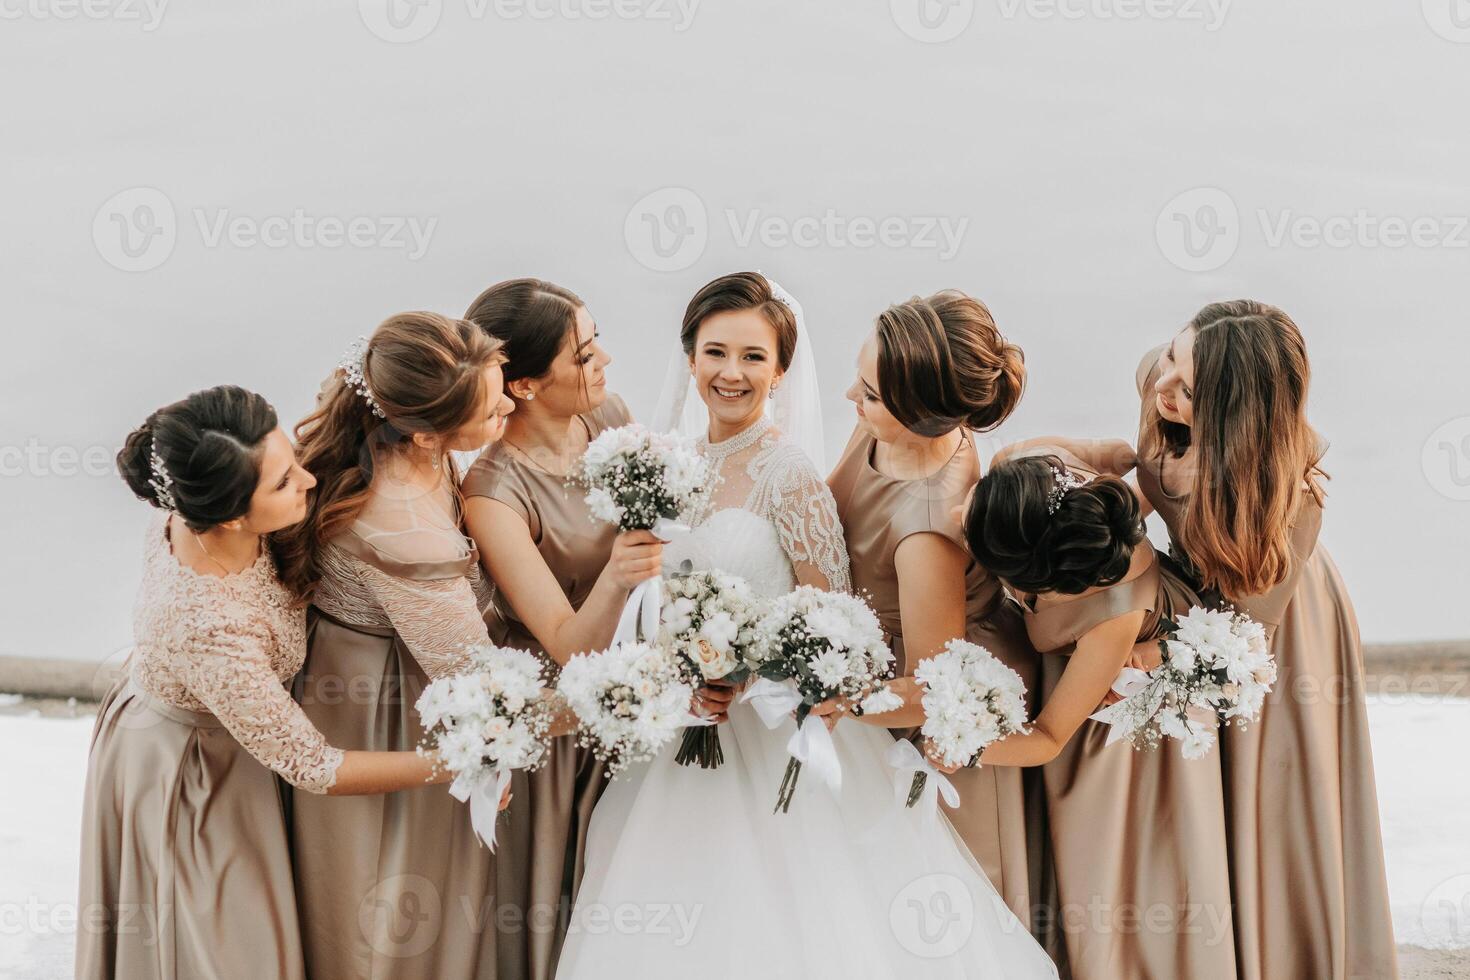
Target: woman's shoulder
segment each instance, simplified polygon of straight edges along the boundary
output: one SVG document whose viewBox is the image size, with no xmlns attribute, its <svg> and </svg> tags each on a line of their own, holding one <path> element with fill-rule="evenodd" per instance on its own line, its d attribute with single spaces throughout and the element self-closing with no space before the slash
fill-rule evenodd
<svg viewBox="0 0 1470 980">
<path fill-rule="evenodd" d="M 633 417 L 622 397 L 615 393 L 608 392 L 602 405 L 583 416 L 587 423 L 593 437 L 608 429 L 617 428 L 633 422 Z"/>
</svg>

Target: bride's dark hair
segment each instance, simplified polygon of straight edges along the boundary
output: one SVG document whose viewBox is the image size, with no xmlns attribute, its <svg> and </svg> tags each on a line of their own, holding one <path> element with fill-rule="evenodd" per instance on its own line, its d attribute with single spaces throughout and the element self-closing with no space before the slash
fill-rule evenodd
<svg viewBox="0 0 1470 980">
<path fill-rule="evenodd" d="M 757 310 L 774 329 L 777 337 L 777 362 L 782 372 L 790 368 L 797 344 L 798 332 L 794 311 L 775 297 L 765 276 L 757 272 L 741 272 L 720 277 L 703 286 L 689 302 L 682 322 L 681 341 L 685 354 L 692 357 L 696 346 L 699 328 L 705 319 L 717 313 L 744 310 Z"/>
<path fill-rule="evenodd" d="M 1139 505 L 1131 488 L 1121 479 L 1105 475 L 1064 493 L 1053 513 L 1048 508 L 1056 483 L 1053 469 L 1066 473 L 1066 465 L 1056 456 L 1044 455 L 1008 460 L 993 467 L 977 484 L 965 519 L 965 534 L 971 553 L 984 568 L 1021 592 L 1079 594 L 1090 588 L 1114 584 L 1127 573 L 1134 549 L 1145 537 Z"/>
</svg>

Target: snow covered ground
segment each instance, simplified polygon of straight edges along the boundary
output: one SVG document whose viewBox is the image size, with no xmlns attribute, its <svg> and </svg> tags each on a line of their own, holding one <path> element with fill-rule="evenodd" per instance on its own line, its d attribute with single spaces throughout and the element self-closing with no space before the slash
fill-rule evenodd
<svg viewBox="0 0 1470 980">
<path fill-rule="evenodd" d="M 1404 698 L 1379 699 L 1370 704 L 1375 756 L 1396 933 L 1403 944 L 1435 948 L 1470 947 L 1470 836 L 1465 818 L 1470 811 L 1470 782 L 1463 774 L 1462 750 L 1470 741 L 1470 701 Z M 0 787 L 0 960 L 0 979 L 34 980 L 70 977 L 74 929 L 77 847 L 84 771 L 92 720 L 89 712 L 73 718 L 42 717 L 37 714 L 0 715 Z M 0 695 L 0 710 L 16 708 L 9 696 Z"/>
</svg>

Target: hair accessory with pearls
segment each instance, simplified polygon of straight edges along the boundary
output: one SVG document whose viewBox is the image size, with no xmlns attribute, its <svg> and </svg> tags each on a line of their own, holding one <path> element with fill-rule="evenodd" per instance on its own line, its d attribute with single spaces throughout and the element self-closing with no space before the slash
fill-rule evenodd
<svg viewBox="0 0 1470 980">
<path fill-rule="evenodd" d="M 347 348 L 338 366 L 344 372 L 347 384 L 366 401 L 373 414 L 379 418 L 386 419 L 386 415 L 373 396 L 367 384 L 365 376 L 365 362 L 369 338 L 361 336 Z"/>
<path fill-rule="evenodd" d="M 1050 466 L 1053 479 L 1053 487 L 1048 491 L 1047 504 L 1047 510 L 1049 515 L 1055 514 L 1059 509 L 1066 494 L 1071 491 L 1087 485 L 1090 481 L 1086 478 L 1061 469 L 1055 466 Z"/>
</svg>

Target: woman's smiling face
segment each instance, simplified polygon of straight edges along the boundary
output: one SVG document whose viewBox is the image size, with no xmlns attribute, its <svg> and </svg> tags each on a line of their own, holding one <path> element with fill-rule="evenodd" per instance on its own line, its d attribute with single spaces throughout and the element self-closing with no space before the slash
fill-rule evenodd
<svg viewBox="0 0 1470 980">
<path fill-rule="evenodd" d="M 712 314 L 699 325 L 691 365 L 696 386 L 712 417 L 733 428 L 743 428 L 763 412 L 766 399 L 781 377 L 777 355 L 777 331 L 758 310 L 735 310 Z"/>
</svg>

